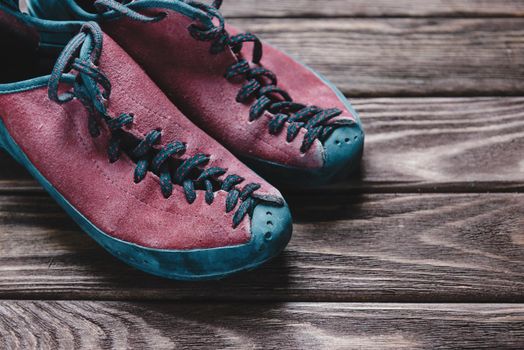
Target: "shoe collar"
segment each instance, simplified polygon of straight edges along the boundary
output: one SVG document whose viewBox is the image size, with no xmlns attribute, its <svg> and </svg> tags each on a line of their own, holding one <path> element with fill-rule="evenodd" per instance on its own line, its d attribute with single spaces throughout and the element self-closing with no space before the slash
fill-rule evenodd
<svg viewBox="0 0 524 350">
<path fill-rule="evenodd" d="M 40 19 L 21 12 L 16 1 L 5 1 L 0 3 L 0 30 L 6 30 L 20 37 L 21 40 L 25 40 L 31 45 L 42 48 L 57 49 L 61 49 L 72 37 L 78 33 L 83 23 L 79 21 L 55 21 Z M 12 83 L 0 84 L 0 94 L 15 93 L 43 87 L 47 85 L 50 75 L 48 75 Z"/>
<path fill-rule="evenodd" d="M 12 5 L 10 1 L 3 3 L 0 0 L 0 28 L 3 26 L 17 29 L 17 34 L 23 34 L 27 36 L 32 36 L 32 40 L 36 41 L 40 47 L 56 47 L 60 48 L 66 45 L 72 37 L 76 35 L 84 22 L 78 21 L 57 21 L 42 19 L 21 12 L 17 6 Z"/>
</svg>

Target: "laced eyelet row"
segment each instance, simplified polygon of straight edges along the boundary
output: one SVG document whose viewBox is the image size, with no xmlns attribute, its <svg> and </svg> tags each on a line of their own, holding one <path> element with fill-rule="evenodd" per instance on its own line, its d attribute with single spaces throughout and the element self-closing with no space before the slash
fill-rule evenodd
<svg viewBox="0 0 524 350">
<path fill-rule="evenodd" d="M 185 1 L 189 4 L 207 13 L 211 19 L 216 19 L 218 24 L 209 28 L 199 24 L 191 24 L 188 29 L 191 35 L 197 40 L 212 42 L 210 51 L 213 55 L 221 52 L 228 46 L 238 57 L 238 61 L 229 67 L 224 76 L 231 81 L 240 77 L 246 80 L 236 97 L 236 101 L 240 103 L 251 103 L 249 114 L 249 121 L 256 120 L 267 112 L 272 113 L 272 119 L 269 125 L 269 133 L 276 136 L 287 126 L 286 140 L 289 144 L 299 135 L 302 128 L 306 130 L 300 149 L 301 153 L 306 153 L 317 139 L 323 142 L 339 127 L 353 124 L 352 120 L 341 120 L 333 123 L 333 119 L 344 113 L 338 108 L 325 109 L 294 102 L 289 93 L 277 86 L 277 77 L 273 72 L 259 65 L 263 55 L 263 46 L 260 40 L 252 33 L 242 33 L 231 37 L 225 29 L 225 21 L 219 10 L 223 0 L 216 0 L 210 5 L 192 1 Z M 253 42 L 252 65 L 239 55 L 245 42 Z"/>
<path fill-rule="evenodd" d="M 257 183 L 246 184 L 241 190 L 237 187 L 246 180 L 238 175 L 228 175 L 222 182 L 218 179 L 226 175 L 227 170 L 220 167 L 206 167 L 210 160 L 210 155 L 198 154 L 186 159 L 181 158 L 186 151 L 187 145 L 177 140 L 160 147 L 162 133 L 159 129 L 152 130 L 141 139 L 131 135 L 125 129 L 132 126 L 134 119 L 132 114 L 122 114 L 118 116 L 111 116 L 106 108 L 106 102 L 111 96 L 111 83 L 107 76 L 99 69 L 98 63 L 101 53 L 103 36 L 97 23 L 90 22 L 83 25 L 80 33 L 72 39 L 62 52 L 52 72 L 49 82 L 49 98 L 59 104 L 64 104 L 76 99 L 82 103 L 88 112 L 88 125 L 91 136 L 96 137 L 100 135 L 100 121 L 104 122 L 111 135 L 107 151 L 110 163 L 118 161 L 124 151 L 135 162 L 134 183 L 140 183 L 150 171 L 158 175 L 162 193 L 165 198 L 172 196 L 174 184 L 179 185 L 183 188 L 187 202 L 191 204 L 196 200 L 198 188 L 205 192 L 205 202 L 210 205 L 214 202 L 216 186 L 227 193 L 225 210 L 229 213 L 236 209 L 233 218 L 233 227 L 237 227 L 247 215 L 251 215 L 258 201 L 253 195 L 262 186 Z M 69 75 L 74 73 L 76 77 L 71 90 L 59 94 L 59 85 L 65 73 Z M 90 38 L 89 56 L 80 58 L 75 56 L 85 44 L 88 37 Z M 131 148 L 123 144 L 130 140 L 133 145 Z M 174 166 L 174 158 L 181 164 Z"/>
<path fill-rule="evenodd" d="M 286 139 L 289 144 L 297 138 L 302 129 L 306 130 L 300 149 L 301 153 L 306 153 L 312 146 L 317 139 L 323 142 L 339 127 L 354 124 L 352 120 L 347 119 L 332 121 L 344 112 L 336 108 L 326 109 L 294 102 L 290 95 L 285 91 L 277 86 L 277 77 L 273 72 L 259 65 L 263 56 L 263 45 L 256 35 L 250 33 L 246 33 L 230 36 L 225 29 L 225 20 L 219 10 L 223 0 L 216 0 L 210 5 L 191 0 L 185 0 L 185 3 L 199 9 L 207 14 L 211 20 L 216 20 L 219 24 L 206 27 L 202 24 L 191 24 L 188 29 L 191 35 L 197 40 L 211 42 L 210 53 L 217 54 L 224 51 L 227 46 L 238 56 L 238 61 L 229 67 L 224 76 L 230 80 L 241 78 L 245 80 L 235 99 L 239 103 L 251 104 L 249 115 L 249 122 L 257 120 L 267 112 L 271 114 L 273 118 L 269 125 L 269 133 L 276 136 L 287 126 Z M 148 16 L 131 9 L 132 3 L 128 1 L 120 2 L 113 0 L 96 0 L 95 5 L 102 15 L 111 11 L 138 21 L 147 22 L 154 22 L 162 20 L 166 16 L 161 13 L 154 16 Z M 247 42 L 253 43 L 252 64 L 239 56 L 243 46 Z M 154 0 L 150 0 L 153 7 L 159 6 Z"/>
</svg>

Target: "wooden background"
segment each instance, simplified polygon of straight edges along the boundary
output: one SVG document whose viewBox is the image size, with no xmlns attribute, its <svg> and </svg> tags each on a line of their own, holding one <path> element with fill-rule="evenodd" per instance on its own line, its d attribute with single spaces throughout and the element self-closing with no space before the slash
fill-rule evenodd
<svg viewBox="0 0 524 350">
<path fill-rule="evenodd" d="M 334 81 L 350 98 L 361 114 L 368 136 L 361 173 L 344 183 L 321 190 L 304 192 L 285 191 L 296 221 L 294 238 L 284 255 L 260 270 L 223 281 L 207 283 L 184 283 L 162 280 L 131 269 L 114 259 L 87 237 L 16 163 L 3 154 L 0 160 L 0 348 L 136 348 L 166 349 L 182 347 L 217 348 L 339 349 L 354 348 L 524 348 L 524 0 L 226 0 L 224 10 L 233 24 L 249 29 L 305 61 Z"/>
</svg>

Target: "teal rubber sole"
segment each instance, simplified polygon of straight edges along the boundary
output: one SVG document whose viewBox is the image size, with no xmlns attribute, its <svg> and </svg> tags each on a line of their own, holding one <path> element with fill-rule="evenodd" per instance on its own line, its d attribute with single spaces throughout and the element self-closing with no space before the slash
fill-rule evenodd
<svg viewBox="0 0 524 350">
<path fill-rule="evenodd" d="M 292 222 L 287 206 L 279 207 L 260 205 L 256 207 L 252 220 L 252 238 L 250 242 L 242 245 L 220 248 L 189 250 L 166 250 L 144 247 L 117 239 L 103 232 L 84 216 L 55 189 L 52 185 L 35 167 L 9 134 L 1 119 L 0 122 L 0 147 L 7 151 L 13 158 L 23 165 L 51 196 L 85 232 L 111 254 L 128 265 L 143 271 L 160 277 L 178 280 L 192 281 L 221 279 L 237 273 L 254 269 L 280 254 L 291 238 Z M 272 221 L 267 221 L 270 215 Z M 278 228 L 278 232 L 271 232 Z"/>
</svg>

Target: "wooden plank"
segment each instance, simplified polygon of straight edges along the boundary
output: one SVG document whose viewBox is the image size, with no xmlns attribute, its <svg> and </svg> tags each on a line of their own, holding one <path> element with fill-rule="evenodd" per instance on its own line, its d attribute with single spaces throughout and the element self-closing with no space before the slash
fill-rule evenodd
<svg viewBox="0 0 524 350">
<path fill-rule="evenodd" d="M 495 1 L 483 0 L 394 0 L 376 0 L 372 1 L 364 0 L 268 0 L 264 1 L 250 0 L 224 0 L 223 13 L 230 17 L 359 17 L 398 17 L 402 16 L 413 17 L 484 17 L 507 16 L 524 16 L 524 3 L 519 0 L 499 0 Z"/>
<path fill-rule="evenodd" d="M 233 24 L 255 33 L 300 59 L 328 77 L 345 93 L 352 96 L 441 96 L 524 95 L 524 42 L 524 18 L 504 19 L 396 19 L 241 19 L 231 20 Z"/>
<path fill-rule="evenodd" d="M 521 184 L 511 189 L 523 189 L 524 179 L 524 98 L 430 98 L 424 99 L 410 98 L 389 99 L 356 99 L 355 104 L 362 116 L 367 134 L 362 178 L 365 182 L 373 184 L 403 184 L 425 189 L 439 186 L 444 190 L 449 183 L 462 183 L 464 189 L 478 187 L 476 184 L 499 181 L 505 183 Z"/>
<path fill-rule="evenodd" d="M 520 349 L 524 341 L 524 305 L 520 304 L 368 304 L 295 303 L 277 304 L 159 304 L 112 302 L 67 301 L 2 301 L 0 305 L 0 336 L 8 348 L 25 348 L 80 349 L 111 348 L 170 349 L 178 348 L 235 349 L 257 348 L 270 349 L 400 349 L 452 348 L 491 349 Z"/>
<path fill-rule="evenodd" d="M 332 186 L 327 190 L 337 193 L 341 191 L 376 192 L 434 192 L 451 191 L 455 192 L 486 191 L 524 191 L 524 98 L 483 97 L 479 98 L 397 98 L 353 99 L 354 104 L 361 114 L 367 134 L 365 154 L 361 172 L 348 181 Z M 25 170 L 4 154 L 0 152 L 0 192 L 7 193 L 39 190 L 38 185 L 31 179 Z"/>
<path fill-rule="evenodd" d="M 368 301 L 414 302 L 431 300 L 435 302 L 524 302 L 524 194 L 428 194 L 400 195 L 294 196 L 289 198 L 295 221 L 294 237 L 285 254 L 258 271 L 222 281 L 203 283 L 181 283 L 153 277 L 128 267 L 107 254 L 86 235 L 46 196 L 0 196 L 0 299 L 43 299 L 177 300 Z"/>
</svg>

